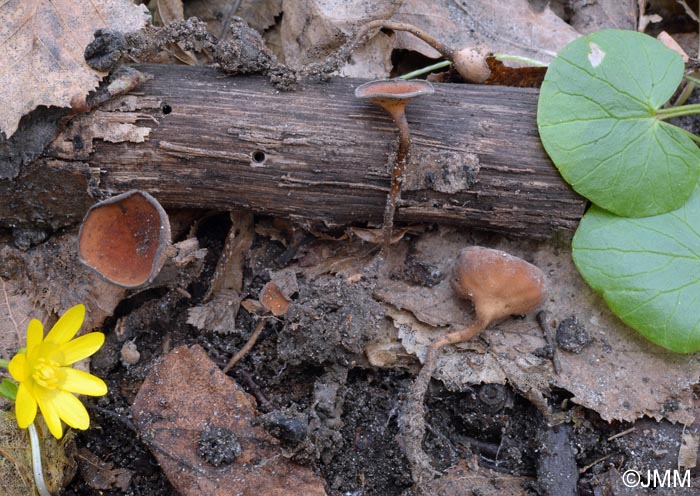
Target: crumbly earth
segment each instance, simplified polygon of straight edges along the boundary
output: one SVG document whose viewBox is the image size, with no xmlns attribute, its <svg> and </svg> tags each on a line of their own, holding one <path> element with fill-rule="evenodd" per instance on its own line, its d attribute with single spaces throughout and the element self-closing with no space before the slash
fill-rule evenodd
<svg viewBox="0 0 700 496">
<path fill-rule="evenodd" d="M 414 494 L 412 476 L 401 445 L 397 421 L 402 401 L 415 375 L 407 369 L 376 369 L 367 363 L 362 351 L 384 318 L 381 308 L 372 297 L 371 283 L 360 283 L 349 286 L 334 276 L 322 276 L 310 281 L 301 277 L 287 318 L 267 325 L 256 345 L 228 374 L 257 399 L 260 424 L 279 440 L 284 455 L 311 467 L 324 479 L 328 495 L 365 495 L 386 496 Z M 131 423 L 130 406 L 150 368 L 166 351 L 182 344 L 200 344 L 221 367 L 244 345 L 257 322 L 241 310 L 237 326 L 240 332 L 224 335 L 202 332 L 186 324 L 187 310 L 202 298 L 207 288 L 201 282 L 190 285 L 191 300 L 176 290 L 156 289 L 137 294 L 124 301 L 106 324 L 107 344 L 93 359 L 93 371 L 107 379 L 110 394 L 88 402 L 93 427 L 75 437 L 78 446 L 132 474 L 127 489 L 96 490 L 88 472 L 80 471 L 64 494 L 75 496 L 124 494 L 158 496 L 173 495 L 173 489 Z M 463 460 L 477 460 L 480 467 L 528 479 L 528 494 L 545 494 L 566 476 L 543 466 L 539 453 L 546 452 L 541 433 L 546 423 L 538 409 L 508 386 L 493 384 L 475 385 L 463 392 L 449 392 L 440 381 L 432 380 L 426 399 L 427 433 L 423 445 L 435 468 L 443 472 Z M 619 482 L 619 475 L 629 468 L 653 469 L 674 466 L 681 426 L 642 420 L 629 433 L 627 424 L 607 424 L 596 413 L 573 404 L 566 391 L 554 391 L 548 403 L 568 429 L 568 442 L 579 475 L 578 494 L 589 495 Z M 244 274 L 244 294 L 255 295 L 269 279 L 269 272 L 255 267 L 281 268 L 285 246 L 258 235 Z M 228 228 L 227 216 L 217 216 L 203 223 L 199 239 L 210 251 L 203 277 L 211 274 Z M 133 365 L 119 358 L 124 342 L 134 342 L 141 356 Z M 204 443 L 208 456 L 220 456 L 218 443 Z"/>
</svg>

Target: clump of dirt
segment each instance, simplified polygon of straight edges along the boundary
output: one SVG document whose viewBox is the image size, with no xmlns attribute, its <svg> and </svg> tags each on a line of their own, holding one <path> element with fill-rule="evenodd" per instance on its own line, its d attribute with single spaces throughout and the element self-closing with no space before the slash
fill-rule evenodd
<svg viewBox="0 0 700 496">
<path fill-rule="evenodd" d="M 299 297 L 291 306 L 287 315 L 287 320 L 280 335 L 278 347 L 279 357 L 292 364 L 309 363 L 315 364 L 335 363 L 347 366 L 358 360 L 362 355 L 366 346 L 380 331 L 384 313 L 383 307 L 373 300 L 370 282 L 349 283 L 342 277 L 323 276 L 311 282 L 301 283 Z"/>
</svg>

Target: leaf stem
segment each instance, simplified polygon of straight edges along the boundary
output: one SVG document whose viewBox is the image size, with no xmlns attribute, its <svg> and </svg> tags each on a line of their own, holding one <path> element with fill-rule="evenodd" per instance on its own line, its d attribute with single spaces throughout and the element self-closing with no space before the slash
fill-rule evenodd
<svg viewBox="0 0 700 496">
<path fill-rule="evenodd" d="M 700 144 L 700 136 L 698 136 L 695 134 L 690 132 L 685 129 L 679 127 L 678 129 L 679 129 L 685 133 L 689 138 L 699 144 Z"/>
<path fill-rule="evenodd" d="M 9 366 L 9 361 L 4 359 L 0 359 L 0 367 L 7 369 Z"/>
<path fill-rule="evenodd" d="M 700 104 L 689 104 L 676 107 L 672 107 L 660 109 L 656 111 L 656 117 L 662 120 L 666 120 L 672 118 L 700 114 Z"/>
<path fill-rule="evenodd" d="M 398 78 L 406 80 L 411 79 L 416 77 L 430 72 L 434 70 L 450 66 L 452 62 L 448 60 L 444 60 L 435 64 L 421 68 L 403 75 Z"/>
<path fill-rule="evenodd" d="M 33 473 L 36 487 L 40 496 L 51 496 L 44 479 L 42 466 L 41 453 L 38 435 L 34 423 L 30 423 L 28 430 L 29 430 L 32 458 Z"/>
<path fill-rule="evenodd" d="M 495 53 L 494 58 L 500 61 L 512 61 L 524 63 L 529 66 L 540 67 L 548 67 L 549 64 L 538 60 L 527 57 L 502 53 Z"/>
</svg>

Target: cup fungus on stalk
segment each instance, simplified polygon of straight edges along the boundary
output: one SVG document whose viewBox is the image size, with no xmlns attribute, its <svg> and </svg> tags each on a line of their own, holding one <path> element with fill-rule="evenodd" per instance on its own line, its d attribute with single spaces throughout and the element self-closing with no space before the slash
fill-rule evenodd
<svg viewBox="0 0 700 496">
<path fill-rule="evenodd" d="M 448 333 L 438 339 L 429 347 L 423 366 L 409 392 L 405 412 L 406 417 L 401 423 L 405 438 L 407 456 L 415 475 L 422 479 L 426 473 L 434 474 L 429 459 L 422 449 L 422 442 L 425 432 L 425 424 L 423 408 L 424 397 L 436 365 L 439 350 L 447 345 L 466 341 L 476 336 L 492 323 L 511 315 L 528 314 L 537 309 L 547 297 L 546 280 L 544 273 L 537 267 L 521 259 L 499 250 L 480 247 L 467 247 L 459 253 L 453 270 L 451 282 L 453 289 L 459 297 L 473 301 L 476 317 L 472 324 Z"/>
<path fill-rule="evenodd" d="M 414 80 L 388 79 L 368 82 L 356 88 L 355 97 L 362 100 L 367 100 L 381 107 L 392 117 L 399 129 L 399 144 L 394 165 L 392 169 L 391 186 L 384 213 L 383 224 L 383 239 L 381 253 L 382 258 L 386 259 L 391 241 L 394 215 L 397 203 L 400 197 L 403 176 L 409 156 L 410 142 L 410 132 L 405 113 L 405 107 L 410 100 L 416 97 L 434 93 L 434 88 L 429 82 L 422 80 Z"/>
<path fill-rule="evenodd" d="M 84 218 L 79 233 L 79 260 L 111 283 L 127 288 L 133 288 L 152 282 L 159 272 L 167 258 L 170 246 L 171 234 L 168 216 L 157 200 L 147 193 L 133 190 L 100 202 L 90 208 Z"/>
</svg>

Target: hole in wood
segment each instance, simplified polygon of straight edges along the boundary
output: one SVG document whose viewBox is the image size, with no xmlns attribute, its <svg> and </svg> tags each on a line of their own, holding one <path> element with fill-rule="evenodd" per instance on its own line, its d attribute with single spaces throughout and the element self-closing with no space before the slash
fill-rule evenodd
<svg viewBox="0 0 700 496">
<path fill-rule="evenodd" d="M 162 107 L 162 113 L 166 115 L 172 112 L 172 108 L 170 105 L 166 104 L 165 103 Z"/>
<path fill-rule="evenodd" d="M 264 163 L 266 159 L 266 155 L 264 151 L 260 150 L 256 150 L 251 154 L 253 164 L 258 165 L 260 165 Z"/>
</svg>

